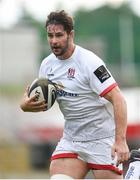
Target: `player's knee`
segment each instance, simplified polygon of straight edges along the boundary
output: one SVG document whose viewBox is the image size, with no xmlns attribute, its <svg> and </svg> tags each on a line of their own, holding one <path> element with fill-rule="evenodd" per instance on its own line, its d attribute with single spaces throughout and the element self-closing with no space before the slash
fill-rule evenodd
<svg viewBox="0 0 140 180">
<path fill-rule="evenodd" d="M 54 174 L 56 175 L 52 175 L 50 179 L 62 179 L 60 180 L 65 179 L 73 179 L 73 178 L 67 175 L 63 174 Z"/>
</svg>

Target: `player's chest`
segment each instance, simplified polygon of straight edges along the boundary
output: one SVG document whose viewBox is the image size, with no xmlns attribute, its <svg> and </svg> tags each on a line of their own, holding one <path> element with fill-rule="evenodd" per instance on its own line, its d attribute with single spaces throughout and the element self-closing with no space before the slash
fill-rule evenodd
<svg viewBox="0 0 140 180">
<path fill-rule="evenodd" d="M 72 63 L 71 64 L 55 65 L 50 66 L 47 70 L 47 77 L 52 81 L 61 86 L 63 89 L 68 90 L 76 91 L 82 89 L 84 85 L 85 86 L 88 86 L 87 78 L 85 73 L 84 72 L 82 67 L 75 65 L 77 64 Z"/>
</svg>

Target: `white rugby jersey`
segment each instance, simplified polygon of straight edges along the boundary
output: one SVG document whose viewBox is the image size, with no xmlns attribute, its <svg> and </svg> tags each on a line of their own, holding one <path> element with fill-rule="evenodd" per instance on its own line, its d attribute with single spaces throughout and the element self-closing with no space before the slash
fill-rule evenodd
<svg viewBox="0 0 140 180">
<path fill-rule="evenodd" d="M 82 141 L 93 140 L 107 137 L 115 135 L 115 124 L 113 111 L 112 104 L 102 97 L 108 92 L 114 88 L 117 84 L 111 74 L 107 69 L 103 61 L 97 56 L 94 53 L 79 46 L 76 46 L 74 51 L 71 57 L 67 59 L 63 60 L 58 59 L 54 54 L 51 54 L 43 60 L 41 66 L 40 65 L 39 77 L 45 77 L 55 83 L 57 87 L 57 99 L 60 109 L 63 114 L 65 119 L 65 123 L 63 136 L 68 139 L 76 141 Z"/>
</svg>

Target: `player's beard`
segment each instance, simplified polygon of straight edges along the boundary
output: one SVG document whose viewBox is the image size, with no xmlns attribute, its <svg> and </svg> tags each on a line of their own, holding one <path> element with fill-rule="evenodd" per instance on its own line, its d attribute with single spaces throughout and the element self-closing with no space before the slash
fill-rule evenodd
<svg viewBox="0 0 140 180">
<path fill-rule="evenodd" d="M 52 51 L 56 56 L 57 57 L 58 57 L 62 58 L 65 53 L 66 53 L 69 47 L 69 38 L 68 36 L 64 47 L 59 46 L 55 46 L 51 47 Z M 58 52 L 57 53 L 57 51 L 58 51 Z"/>
</svg>

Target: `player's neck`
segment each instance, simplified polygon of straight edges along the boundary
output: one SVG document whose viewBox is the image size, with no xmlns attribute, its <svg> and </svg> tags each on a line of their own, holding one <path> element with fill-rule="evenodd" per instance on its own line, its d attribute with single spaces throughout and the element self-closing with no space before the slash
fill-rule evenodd
<svg viewBox="0 0 140 180">
<path fill-rule="evenodd" d="M 71 45 L 67 50 L 62 56 L 58 56 L 59 59 L 64 60 L 65 60 L 71 57 L 75 49 L 75 44 L 73 42 Z"/>
</svg>

